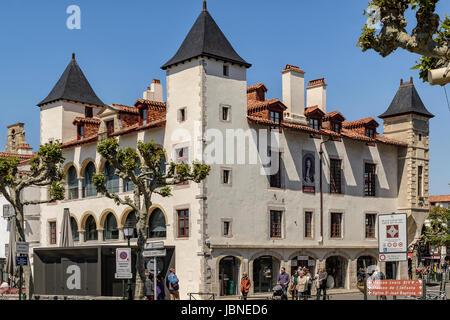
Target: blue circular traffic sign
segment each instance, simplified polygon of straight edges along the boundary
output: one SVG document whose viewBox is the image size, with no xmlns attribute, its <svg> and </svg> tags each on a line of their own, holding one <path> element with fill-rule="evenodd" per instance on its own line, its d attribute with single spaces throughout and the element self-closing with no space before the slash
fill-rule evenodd
<svg viewBox="0 0 450 320">
<path fill-rule="evenodd" d="M 120 258 L 124 260 L 128 258 L 126 257 L 128 257 L 126 252 L 121 252 L 120 254 Z"/>
</svg>

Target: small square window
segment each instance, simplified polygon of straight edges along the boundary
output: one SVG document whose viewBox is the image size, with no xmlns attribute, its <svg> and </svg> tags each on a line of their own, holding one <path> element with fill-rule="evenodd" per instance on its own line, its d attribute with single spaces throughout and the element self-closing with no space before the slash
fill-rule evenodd
<svg viewBox="0 0 450 320">
<path fill-rule="evenodd" d="M 231 170 L 229 169 L 223 169 L 222 172 L 222 183 L 227 185 L 231 185 Z"/>
<path fill-rule="evenodd" d="M 223 65 L 223 75 L 225 76 L 229 76 L 229 66 L 227 65 Z"/>
<path fill-rule="evenodd" d="M 186 120 L 186 108 L 181 108 L 183 109 L 179 109 L 178 114 L 178 121 L 181 122 L 185 122 Z"/>
</svg>

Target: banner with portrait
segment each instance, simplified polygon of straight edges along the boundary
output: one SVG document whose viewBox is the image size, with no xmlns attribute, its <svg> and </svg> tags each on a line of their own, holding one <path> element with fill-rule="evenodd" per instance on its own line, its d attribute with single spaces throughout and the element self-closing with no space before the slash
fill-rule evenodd
<svg viewBox="0 0 450 320">
<path fill-rule="evenodd" d="M 315 152 L 314 152 L 303 150 L 302 167 L 302 180 L 303 192 L 310 193 L 315 193 Z"/>
</svg>

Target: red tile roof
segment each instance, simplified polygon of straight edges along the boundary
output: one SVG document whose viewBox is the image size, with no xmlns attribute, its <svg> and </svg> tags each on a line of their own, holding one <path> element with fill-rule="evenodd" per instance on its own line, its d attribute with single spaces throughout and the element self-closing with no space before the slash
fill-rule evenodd
<svg viewBox="0 0 450 320">
<path fill-rule="evenodd" d="M 332 119 L 340 117 L 341 119 L 341 121 L 345 121 L 346 119 L 340 112 L 336 110 L 337 111 L 330 112 L 324 115 L 323 120 L 324 121 L 328 121 Z"/>
<path fill-rule="evenodd" d="M 143 99 L 139 99 L 135 102 L 135 106 L 139 105 L 140 104 L 145 104 L 151 106 L 165 108 L 167 107 L 167 104 L 164 102 L 154 101 Z"/>
<path fill-rule="evenodd" d="M 259 84 L 253 85 L 247 88 L 247 93 L 253 92 L 254 91 L 258 89 L 262 89 L 265 92 L 269 91 L 268 90 L 266 86 L 262 83 L 257 83 Z"/>
<path fill-rule="evenodd" d="M 90 118 L 76 117 L 74 121 L 73 122 L 74 125 L 78 123 L 85 124 L 87 124 L 100 125 L 101 121 L 100 119 L 92 118 Z"/>
<path fill-rule="evenodd" d="M 125 113 L 139 114 L 139 110 L 137 108 L 129 106 L 118 104 L 111 104 L 116 108 L 120 110 L 118 111 L 127 112 Z"/>
<path fill-rule="evenodd" d="M 304 113 L 305 117 L 307 117 L 314 113 L 322 114 L 320 115 L 322 116 L 326 114 L 317 106 L 312 106 L 310 107 L 305 108 Z"/>
<path fill-rule="evenodd" d="M 306 73 L 303 70 L 296 66 L 292 65 L 290 65 L 288 64 L 282 72 L 290 71 L 294 71 L 302 73 Z"/>
<path fill-rule="evenodd" d="M 24 154 L 10 153 L 0 152 L 0 157 L 4 158 L 7 157 L 15 157 L 19 158 L 20 161 L 27 160 L 31 158 L 36 155 L 35 153 L 26 155 Z"/>
<path fill-rule="evenodd" d="M 369 118 L 365 118 L 357 120 L 347 122 L 343 122 L 342 126 L 349 129 L 360 128 L 367 125 L 372 125 L 376 127 L 380 126 L 379 125 L 378 122 L 371 117 L 367 117 Z"/>
<path fill-rule="evenodd" d="M 429 196 L 429 202 L 432 203 L 437 203 L 450 202 L 450 195 L 435 195 L 433 196 Z"/>
</svg>

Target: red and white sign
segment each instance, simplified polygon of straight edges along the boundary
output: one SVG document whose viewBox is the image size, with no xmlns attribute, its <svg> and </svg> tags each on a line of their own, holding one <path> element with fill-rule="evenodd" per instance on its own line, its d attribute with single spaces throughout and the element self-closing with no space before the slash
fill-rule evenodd
<svg viewBox="0 0 450 320">
<path fill-rule="evenodd" d="M 370 296 L 423 296 L 423 280 L 367 280 L 367 295 Z"/>
<path fill-rule="evenodd" d="M 388 254 L 395 253 L 404 253 L 406 257 L 407 247 L 407 214 L 397 214 L 393 214 L 381 215 L 378 216 L 378 230 L 379 250 L 379 254 L 386 254 L 386 259 L 379 261 L 404 261 L 403 259 L 403 255 L 399 256 L 402 260 L 393 260 L 395 256 L 391 256 L 388 260 Z"/>
<path fill-rule="evenodd" d="M 379 254 L 379 261 L 382 262 L 390 262 L 403 261 L 407 261 L 407 253 L 388 253 L 384 254 Z"/>
</svg>

